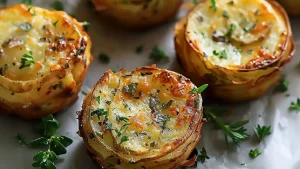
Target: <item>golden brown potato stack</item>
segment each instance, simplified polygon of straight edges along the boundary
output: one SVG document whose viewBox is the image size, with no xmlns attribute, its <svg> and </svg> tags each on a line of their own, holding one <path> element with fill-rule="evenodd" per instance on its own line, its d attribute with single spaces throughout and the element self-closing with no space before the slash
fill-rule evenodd
<svg viewBox="0 0 300 169">
<path fill-rule="evenodd" d="M 34 118 L 38 118 L 60 111 L 77 99 L 77 94 L 80 90 L 84 77 L 92 59 L 90 52 L 91 44 L 90 38 L 83 30 L 82 24 L 69 16 L 65 12 L 51 11 L 37 7 L 20 4 L 18 5 L 8 6 L 0 9 L 0 43 L 0 107 L 6 112 L 30 119 Z"/>
<path fill-rule="evenodd" d="M 195 156 L 189 157 L 196 145 L 200 137 L 200 131 L 202 124 L 202 102 L 201 95 L 194 92 L 196 86 L 188 79 L 179 74 L 164 69 L 160 69 L 154 67 L 143 67 L 132 72 L 122 70 L 116 73 L 109 71 L 105 73 L 85 99 L 83 103 L 82 110 L 79 114 L 79 122 L 80 134 L 83 138 L 86 146 L 92 157 L 99 165 L 105 168 L 115 169 L 127 169 L 131 168 L 140 169 L 160 169 L 158 168 L 170 169 L 193 165 L 195 161 Z"/>
<path fill-rule="evenodd" d="M 270 0 L 219 0 L 211 1 L 207 0 L 200 3 L 185 17 L 177 23 L 175 30 L 175 46 L 178 58 L 185 70 L 186 74 L 196 85 L 206 83 L 210 84 L 210 96 L 228 102 L 240 102 L 255 99 L 263 95 L 269 89 L 277 83 L 281 76 L 283 66 L 290 61 L 294 53 L 294 43 L 289 20 L 283 8 L 274 1 Z"/>
<path fill-rule="evenodd" d="M 113 20 L 122 25 L 126 27 L 133 28 L 146 28 L 154 26 L 162 23 L 168 20 L 175 15 L 179 8 L 183 0 L 91 0 L 100 14 L 102 16 L 108 20 Z"/>
</svg>

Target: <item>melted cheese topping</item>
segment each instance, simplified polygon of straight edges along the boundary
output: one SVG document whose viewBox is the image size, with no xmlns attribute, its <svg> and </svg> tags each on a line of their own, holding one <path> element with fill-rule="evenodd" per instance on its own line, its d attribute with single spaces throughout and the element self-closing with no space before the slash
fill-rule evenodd
<svg viewBox="0 0 300 169">
<path fill-rule="evenodd" d="M 217 10 L 212 7 L 211 1 L 208 0 L 202 3 L 201 3 L 190 13 L 186 31 L 188 41 L 193 44 L 194 48 L 201 52 L 213 64 L 231 69 L 241 69 L 239 68 L 249 69 L 258 67 L 262 67 L 271 63 L 281 55 L 281 49 L 286 40 L 287 28 L 283 18 L 279 15 L 277 13 L 267 1 L 263 0 L 215 0 Z"/>
<path fill-rule="evenodd" d="M 15 6 L 4 8 L 0 10 L 0 29 L 4 31 L 0 31 L 0 59 L 1 75 L 9 79 L 19 81 L 27 81 L 43 77 L 57 70 L 69 68 L 73 67 L 75 63 L 83 59 L 83 55 L 85 52 L 87 37 L 83 38 L 81 32 L 82 27 L 77 24 L 74 24 L 73 19 L 63 12 L 49 11 L 44 9 L 22 5 L 15 5 Z"/>
<path fill-rule="evenodd" d="M 128 161 L 136 162 L 144 158 L 149 158 L 158 157 L 175 149 L 184 143 L 191 136 L 192 132 L 201 120 L 201 116 L 200 112 L 202 103 L 200 95 L 188 93 L 195 87 L 189 80 L 182 76 L 166 70 L 159 70 L 151 68 L 152 69 L 139 70 L 132 72 L 122 71 L 117 73 L 107 72 L 96 86 L 93 92 L 89 117 L 94 136 L 90 138 L 92 146 L 95 138 L 106 147 L 105 149 L 115 153 Z"/>
</svg>

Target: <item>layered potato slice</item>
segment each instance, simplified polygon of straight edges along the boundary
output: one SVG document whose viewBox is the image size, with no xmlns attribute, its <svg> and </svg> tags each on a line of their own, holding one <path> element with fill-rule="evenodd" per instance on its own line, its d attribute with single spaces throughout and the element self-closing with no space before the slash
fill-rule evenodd
<svg viewBox="0 0 300 169">
<path fill-rule="evenodd" d="M 83 30 L 82 24 L 69 16 L 65 12 L 51 11 L 37 7 L 18 4 L 19 5 L 8 6 L 0 9 L 0 44 L 0 106 L 4 111 L 21 116 L 25 118 L 39 118 L 59 111 L 65 108 L 76 99 L 86 72 L 90 64 L 92 58 L 90 54 L 91 42 L 89 37 Z"/>
<path fill-rule="evenodd" d="M 179 8 L 183 0 L 92 0 L 92 1 L 96 8 L 100 13 L 100 15 L 110 20 L 114 20 L 120 24 L 126 27 L 133 28 L 146 28 L 157 25 L 166 21 L 175 15 Z"/>
<path fill-rule="evenodd" d="M 105 73 L 85 99 L 83 103 L 82 110 L 79 114 L 79 122 L 80 134 L 93 158 L 99 165 L 105 168 L 126 169 L 130 168 L 141 169 L 155 169 L 162 168 L 166 169 L 177 168 L 183 166 L 193 165 L 195 161 L 195 156 L 190 156 L 200 137 L 200 131 L 202 124 L 202 102 L 201 95 L 190 91 L 196 87 L 190 80 L 177 73 L 154 67 L 144 67 L 131 72 L 125 70 L 115 73 L 109 70 Z"/>
<path fill-rule="evenodd" d="M 210 96 L 220 99 L 227 102 L 239 102 L 254 99 L 262 95 L 280 79 L 283 66 L 290 61 L 294 53 L 294 45 L 289 20 L 284 10 L 275 1 L 257 0 L 219 0 L 211 1 L 207 0 L 199 4 L 185 17 L 177 23 L 175 30 L 175 46 L 178 58 L 185 70 L 187 75 L 197 84 L 210 83 Z"/>
</svg>

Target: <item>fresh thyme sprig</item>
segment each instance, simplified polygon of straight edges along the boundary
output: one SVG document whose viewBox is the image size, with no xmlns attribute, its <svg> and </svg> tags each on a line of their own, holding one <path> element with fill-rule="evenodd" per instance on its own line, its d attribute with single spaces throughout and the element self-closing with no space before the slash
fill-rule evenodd
<svg viewBox="0 0 300 169">
<path fill-rule="evenodd" d="M 217 126 L 220 127 L 223 132 L 224 132 L 226 144 L 228 145 L 228 137 L 230 137 L 234 144 L 235 143 L 238 147 L 242 140 L 244 140 L 249 137 L 249 135 L 246 131 L 248 130 L 243 127 L 250 121 L 246 120 L 241 121 L 231 124 L 226 124 L 209 109 L 206 109 L 206 111 L 204 111 L 205 115 L 213 121 L 214 121 Z"/>
<path fill-rule="evenodd" d="M 41 151 L 34 156 L 33 158 L 34 162 L 33 162 L 32 166 L 36 168 L 47 169 L 56 169 L 55 165 L 55 161 L 58 155 L 66 154 L 67 152 L 66 147 L 67 147 L 72 144 L 73 140 L 65 136 L 61 136 L 56 134 L 56 132 L 60 127 L 61 126 L 60 122 L 55 119 L 52 115 L 48 115 L 47 117 L 43 118 L 41 122 L 35 127 L 35 131 L 39 133 L 41 137 L 38 138 L 33 140 L 28 144 L 25 140 L 25 137 L 20 134 L 16 136 L 19 142 L 25 145 L 28 145 L 33 148 L 42 147 L 47 147 L 46 151 Z"/>
</svg>

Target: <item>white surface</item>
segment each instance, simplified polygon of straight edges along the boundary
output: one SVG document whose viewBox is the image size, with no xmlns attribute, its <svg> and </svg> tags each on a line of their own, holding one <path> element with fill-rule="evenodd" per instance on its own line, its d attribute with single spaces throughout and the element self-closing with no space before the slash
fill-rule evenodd
<svg viewBox="0 0 300 169">
<path fill-rule="evenodd" d="M 244 119 L 251 120 L 247 127 L 252 137 L 242 143 L 239 148 L 232 146 L 226 148 L 224 139 L 222 133 L 214 128 L 213 124 L 205 124 L 202 133 L 202 138 L 198 145 L 198 149 L 204 146 L 207 150 L 210 158 L 204 164 L 198 163 L 198 169 L 300 169 L 300 139 L 299 135 L 300 127 L 300 113 L 288 111 L 289 104 L 300 96 L 300 90 L 299 86 L 300 80 L 299 74 L 300 72 L 299 57 L 296 55 L 294 59 L 285 70 L 290 83 L 288 92 L 282 94 L 270 94 L 263 97 L 256 101 L 241 105 L 232 105 L 234 112 L 228 117 L 228 121 L 235 121 Z M 108 26 L 98 20 L 96 14 L 89 9 L 86 1 L 72 0 L 63 0 L 69 5 L 65 5 L 65 9 L 68 13 L 73 14 L 81 21 L 85 20 L 91 22 L 92 26 L 89 31 L 93 42 L 93 48 L 92 53 L 96 57 L 88 72 L 83 90 L 88 91 L 96 82 L 105 70 L 124 68 L 131 70 L 137 67 L 151 64 L 151 60 L 147 57 L 154 45 L 157 45 L 165 50 L 171 58 L 168 63 L 157 64 L 159 67 L 181 72 L 181 69 L 176 61 L 173 43 L 173 28 L 175 21 L 169 23 L 146 32 L 132 33 Z M 33 155 L 39 151 L 39 149 L 34 150 L 19 146 L 15 139 L 16 133 L 21 133 L 29 139 L 32 139 L 36 137 L 32 130 L 34 122 L 22 120 L 16 117 L 0 116 L 0 169 L 34 169 L 31 167 Z M 57 162 L 57 169 L 96 169 L 98 168 L 92 161 L 87 154 L 81 138 L 76 134 L 78 127 L 76 112 L 81 109 L 81 104 L 84 96 L 80 94 L 80 98 L 70 107 L 63 112 L 56 115 L 57 119 L 62 122 L 62 126 L 59 132 L 73 139 L 74 143 L 69 147 L 66 155 L 60 156 Z M 259 124 L 272 125 L 272 134 L 266 138 L 264 142 L 259 145 L 252 129 Z M 293 18 L 292 23 L 297 46 L 300 47 L 300 18 Z M 107 65 L 100 63 L 97 56 L 102 51 L 108 53 L 111 57 L 111 62 Z M 250 159 L 248 154 L 250 149 L 258 148 L 263 153 L 257 159 Z M 34 5 L 49 7 L 51 1 L 41 0 L 33 0 Z M 135 48 L 140 45 L 144 45 L 144 52 L 141 54 L 135 54 Z M 10 5 L 19 0 L 9 0 Z M 285 97 L 286 93 L 290 93 L 290 97 Z M 241 164 L 247 164 L 243 167 Z"/>
</svg>

